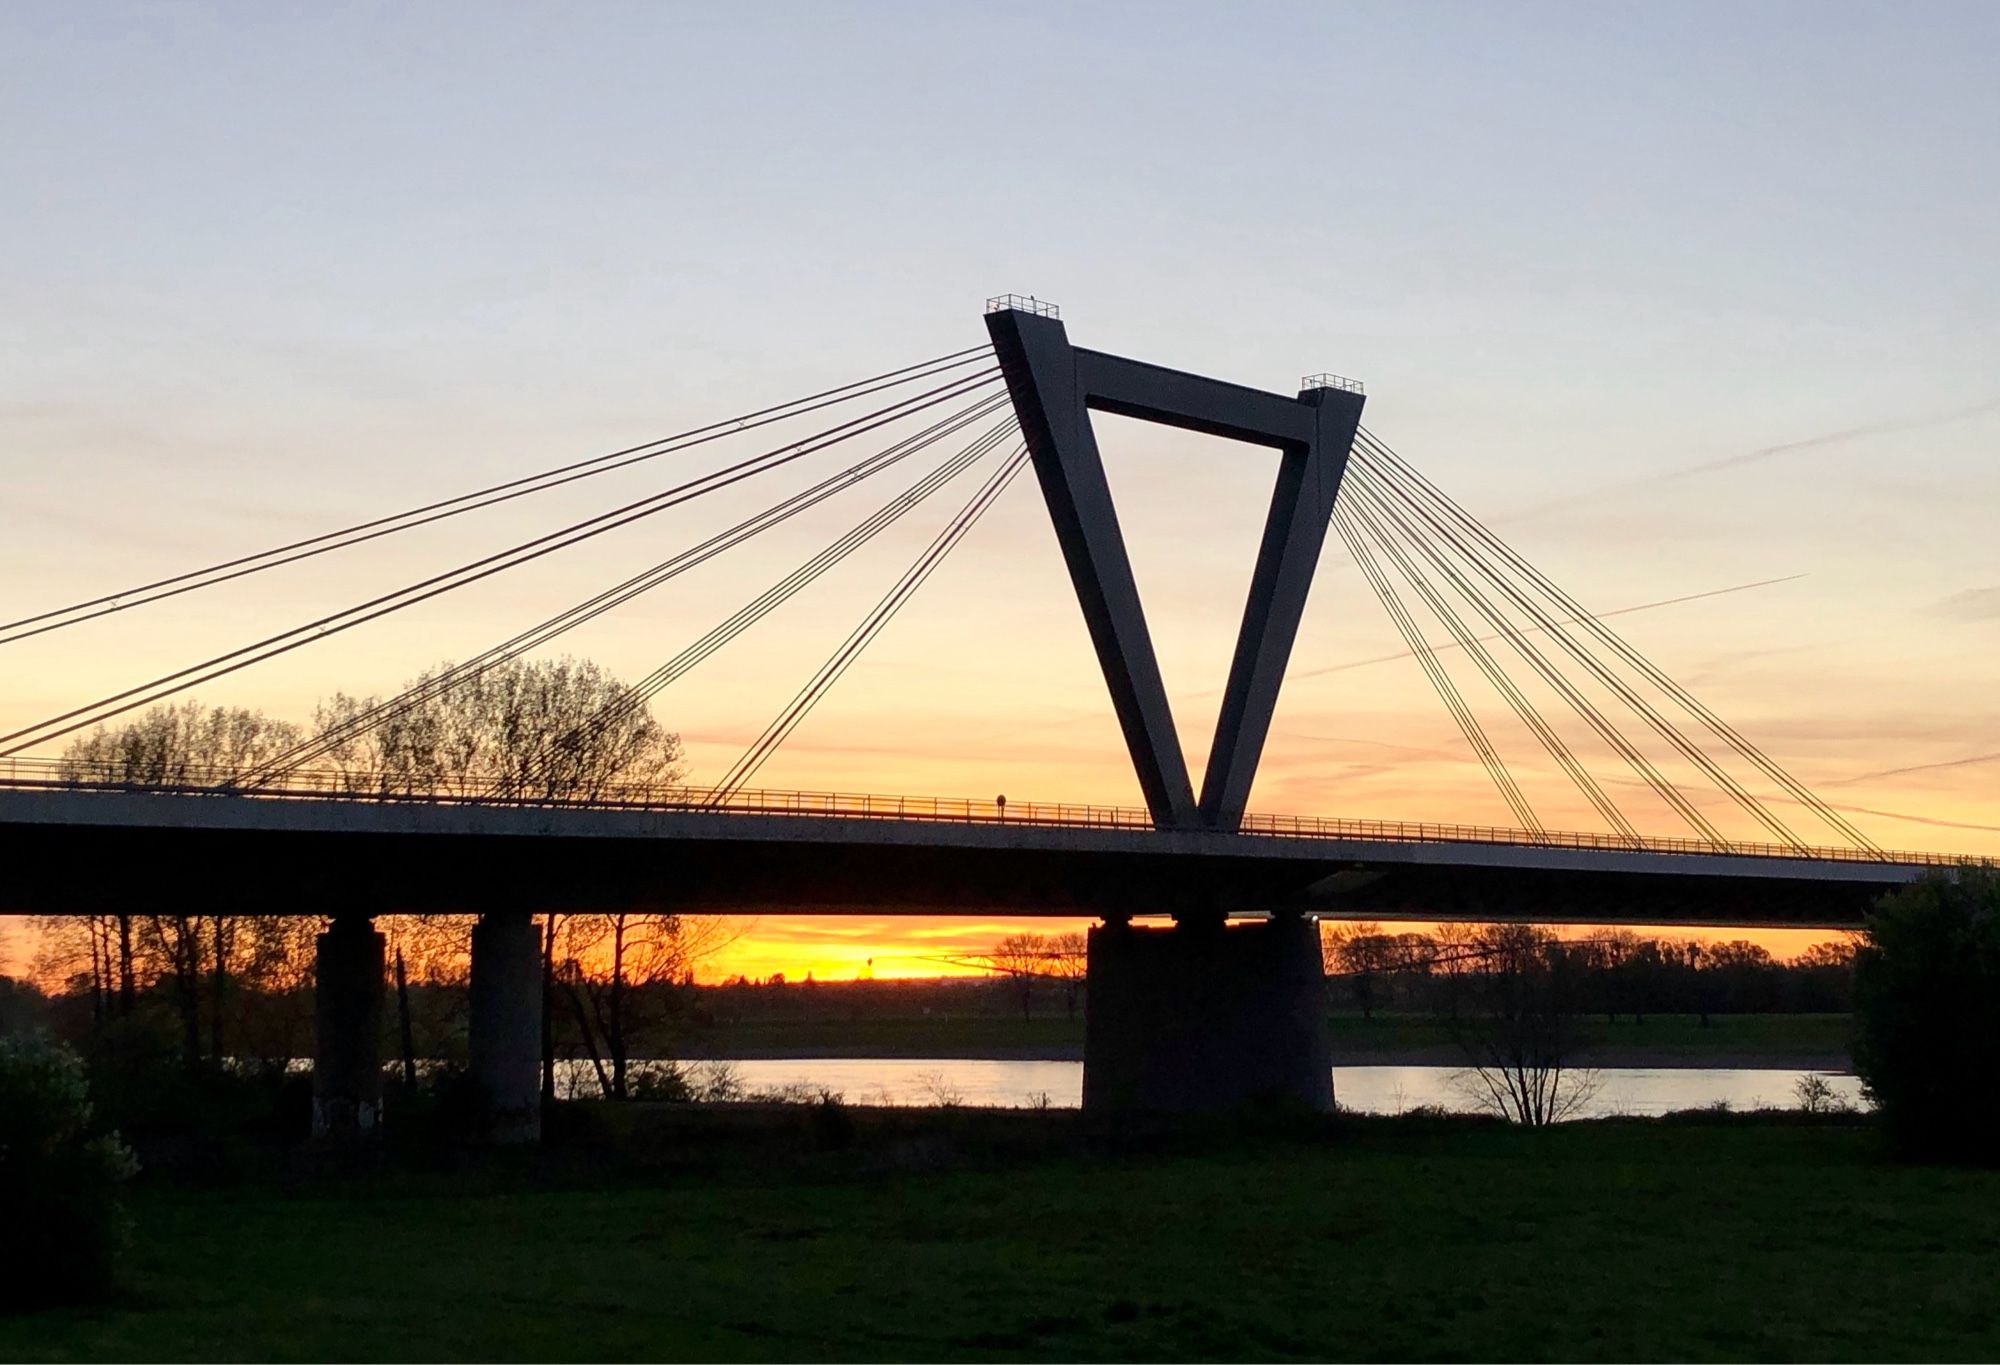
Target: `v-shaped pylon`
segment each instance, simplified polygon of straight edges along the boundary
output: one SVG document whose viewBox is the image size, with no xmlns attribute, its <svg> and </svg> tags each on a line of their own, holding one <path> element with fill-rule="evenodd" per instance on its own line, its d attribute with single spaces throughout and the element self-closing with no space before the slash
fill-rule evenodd
<svg viewBox="0 0 2000 1365">
<path fill-rule="evenodd" d="M 1071 346 L 1062 322 L 1052 316 L 1001 305 L 985 317 L 1149 810 L 1158 827 L 1236 829 L 1241 822 L 1362 409 L 1361 393 L 1333 388 L 1306 389 L 1292 398 Z M 1092 409 L 1275 448 L 1282 457 L 1199 799 L 1193 790 L 1089 416 Z"/>
</svg>

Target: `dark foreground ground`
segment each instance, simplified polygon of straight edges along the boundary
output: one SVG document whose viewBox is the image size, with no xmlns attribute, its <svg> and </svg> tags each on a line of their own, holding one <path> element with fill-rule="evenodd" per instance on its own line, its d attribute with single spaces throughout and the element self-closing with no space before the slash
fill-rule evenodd
<svg viewBox="0 0 2000 1365">
<path fill-rule="evenodd" d="M 569 1115 L 564 1138 L 536 1157 L 360 1172 L 302 1168 L 296 1159 L 212 1189 L 156 1183 L 135 1190 L 138 1240 L 122 1302 L 0 1321 L 0 1359 L 445 1359 L 1686 1358 L 1991 1359 L 2000 1354 L 2000 1173 L 1890 1165 L 1863 1124 L 1776 1116 L 1604 1122 L 1540 1132 L 1416 1117 L 1103 1146 L 1063 1114 L 607 1110 Z"/>
</svg>

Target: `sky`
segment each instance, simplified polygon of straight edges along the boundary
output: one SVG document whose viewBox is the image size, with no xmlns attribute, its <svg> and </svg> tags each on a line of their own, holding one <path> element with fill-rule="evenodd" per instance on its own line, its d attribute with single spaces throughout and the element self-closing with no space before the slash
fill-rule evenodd
<svg viewBox="0 0 2000 1365">
<path fill-rule="evenodd" d="M 2000 429 L 1998 10 L 1986 4 L 632 5 L 14 5 L 0 9 L 0 615 L 7 618 L 679 430 L 981 342 L 981 301 L 1009 290 L 1057 301 L 1074 342 L 1284 392 L 1321 370 L 1365 380 L 1368 425 L 1638 646 L 1888 847 L 2000 854 L 2000 558 L 1992 542 Z M 1138 794 L 1038 496 L 1021 480 L 757 779 L 764 786 L 1135 804 Z M 1323 561 L 1251 808 L 1273 812 L 1500 823 L 1506 812 L 1338 546 Z M 651 466 L 0 650 L 0 725 L 8 729 L 661 486 L 667 471 Z M 1198 772 L 1274 464 L 1265 452 L 1105 417 L 1098 430 L 1176 713 Z M 198 697 L 303 719 L 328 691 L 383 692 L 442 659 L 464 657 L 799 485 L 804 472 L 677 512 L 218 683 Z M 929 507 L 655 702 L 701 782 L 719 775 L 942 522 Z M 841 502 L 570 636 L 563 647 L 637 677 L 866 509 Z M 925 970 L 1007 925 L 762 919 L 730 951 L 748 971 Z M 1551 824 L 1595 828 L 1545 758 L 1510 755 Z M 0 959 L 28 951 L 17 925 L 0 929 Z"/>
</svg>

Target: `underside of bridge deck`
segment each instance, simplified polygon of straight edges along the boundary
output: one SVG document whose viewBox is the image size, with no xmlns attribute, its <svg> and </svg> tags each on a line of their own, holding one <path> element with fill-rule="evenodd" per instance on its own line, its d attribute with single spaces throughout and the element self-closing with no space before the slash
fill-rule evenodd
<svg viewBox="0 0 2000 1365">
<path fill-rule="evenodd" d="M 1650 923 L 1856 927 L 1879 895 L 1922 870 L 1898 864 L 1546 847 L 801 816 L 429 805 L 53 791 L 0 793 L 0 913 L 82 912 L 162 897 L 247 913 L 483 913 L 498 906 L 734 913 L 1007 914 L 1075 917 L 1261 913 L 1283 910 L 1379 919 L 1520 919 L 1559 923 Z"/>
</svg>

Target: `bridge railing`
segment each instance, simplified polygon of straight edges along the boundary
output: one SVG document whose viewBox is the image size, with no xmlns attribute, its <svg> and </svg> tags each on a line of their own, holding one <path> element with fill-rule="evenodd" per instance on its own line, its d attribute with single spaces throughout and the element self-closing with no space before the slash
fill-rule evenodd
<svg viewBox="0 0 2000 1365">
<path fill-rule="evenodd" d="M 580 795 L 506 790 L 490 781 L 441 776 L 392 783 L 371 772 L 332 769 L 292 771 L 277 785 L 245 788 L 233 770 L 199 765 L 173 765 L 136 778 L 124 765 L 32 758 L 0 758 L 0 788 L 175 794 L 263 800 L 341 800 L 361 802 L 653 811 L 698 811 L 750 815 L 1140 830 L 1156 828 L 1146 809 L 1119 806 L 754 788 L 729 792 L 676 785 L 610 784 Z M 1539 834 L 1515 828 L 1464 824 L 1249 813 L 1238 828 L 1241 834 L 1290 839 L 1335 839 L 1414 843 L 1456 843 L 1946 866 L 1994 860 L 1915 852 L 1877 853 L 1858 849 L 1741 842 L 1715 844 L 1703 840 L 1552 831 Z"/>
</svg>

